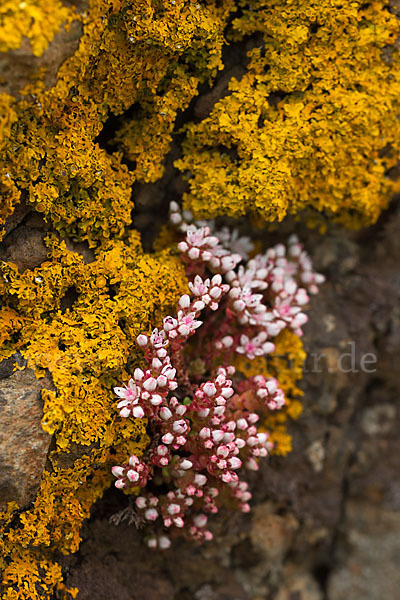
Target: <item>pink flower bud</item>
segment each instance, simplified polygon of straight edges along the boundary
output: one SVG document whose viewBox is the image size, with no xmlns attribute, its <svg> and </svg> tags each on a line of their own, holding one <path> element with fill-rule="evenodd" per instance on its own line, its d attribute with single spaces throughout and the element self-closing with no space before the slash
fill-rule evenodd
<svg viewBox="0 0 400 600">
<path fill-rule="evenodd" d="M 187 412 L 187 408 L 184 404 L 177 406 L 175 411 L 177 416 L 182 416 Z"/>
<path fill-rule="evenodd" d="M 176 374 L 176 369 L 172 368 L 167 368 L 163 373 L 169 380 L 174 379 L 174 378 Z"/>
<path fill-rule="evenodd" d="M 155 394 L 151 396 L 150 403 L 154 406 L 159 406 L 162 402 L 162 397 L 160 396 L 161 395 Z"/>
<path fill-rule="evenodd" d="M 129 461 L 129 465 L 135 467 L 140 464 L 140 462 L 139 458 L 135 455 L 134 454 L 130 456 Z"/>
<path fill-rule="evenodd" d="M 251 447 L 252 447 L 258 444 L 258 438 L 256 436 L 252 436 L 247 439 L 247 445 Z"/>
<path fill-rule="evenodd" d="M 211 434 L 210 428 L 204 427 L 199 431 L 199 436 L 203 439 L 209 438 Z"/>
<path fill-rule="evenodd" d="M 168 434 L 163 435 L 161 439 L 162 439 L 163 443 L 168 445 L 172 443 L 174 439 L 174 436 L 170 433 L 166 433 Z"/>
<path fill-rule="evenodd" d="M 180 510 L 181 510 L 179 505 L 174 503 L 173 503 L 169 505 L 167 511 L 170 515 L 174 515 L 179 514 Z"/>
<path fill-rule="evenodd" d="M 230 453 L 228 448 L 226 447 L 228 446 L 219 446 L 217 449 L 217 455 L 223 458 L 226 458 L 229 454 Z"/>
<path fill-rule="evenodd" d="M 146 503 L 146 498 L 142 496 L 138 496 L 136 499 L 136 506 L 140 509 L 142 509 L 146 507 L 147 501 Z"/>
<path fill-rule="evenodd" d="M 152 363 L 152 367 L 154 370 L 158 370 L 162 368 L 162 362 L 157 358 L 153 358 Z"/>
<path fill-rule="evenodd" d="M 147 335 L 141 334 L 137 337 L 137 344 L 142 347 L 144 347 L 147 345 L 148 341 Z"/>
<path fill-rule="evenodd" d="M 193 463 L 189 460 L 187 459 L 183 459 L 179 464 L 181 469 L 187 470 L 193 467 Z"/>
<path fill-rule="evenodd" d="M 186 337 L 190 334 L 190 330 L 188 326 L 184 324 L 183 324 L 178 327 L 178 331 L 179 333 L 182 337 Z"/>
<path fill-rule="evenodd" d="M 158 542 L 159 542 L 159 546 L 161 550 L 165 550 L 169 548 L 171 546 L 171 542 L 169 538 L 166 536 L 160 536 Z"/>
<path fill-rule="evenodd" d="M 164 387 L 167 385 L 167 381 L 168 381 L 165 375 L 159 375 L 157 378 L 157 383 L 158 387 Z"/>
<path fill-rule="evenodd" d="M 177 225 L 178 225 L 182 222 L 182 218 L 180 214 L 178 213 L 172 213 L 170 216 L 170 220 L 172 224 Z"/>
<path fill-rule="evenodd" d="M 144 516 L 147 520 L 151 521 L 155 521 L 157 519 L 158 515 L 158 511 L 154 508 L 150 508 L 145 511 Z"/>
<path fill-rule="evenodd" d="M 249 458 L 246 463 L 246 468 L 250 470 L 257 471 L 259 468 L 257 463 L 254 458 Z"/>
<path fill-rule="evenodd" d="M 263 344 L 262 349 L 265 355 L 273 352 L 275 351 L 275 346 L 274 344 L 270 342 L 267 342 Z"/>
<path fill-rule="evenodd" d="M 202 514 L 197 514 L 199 515 L 194 516 L 193 521 L 196 526 L 197 527 L 202 528 L 206 526 L 208 520 L 206 515 Z"/>
<path fill-rule="evenodd" d="M 168 420 L 172 417 L 172 413 L 169 408 L 168 408 L 164 406 L 162 408 L 161 406 L 159 413 L 160 417 L 164 420 Z"/>
<path fill-rule="evenodd" d="M 187 251 L 189 247 L 187 243 L 183 241 L 178 243 L 178 249 L 183 253 Z"/>
<path fill-rule="evenodd" d="M 137 482 L 139 479 L 139 475 L 136 471 L 131 469 L 132 470 L 128 470 L 127 475 L 128 479 L 133 483 Z"/>
<path fill-rule="evenodd" d="M 144 389 L 148 391 L 149 392 L 151 392 L 155 390 L 157 386 L 157 382 L 155 378 L 151 377 L 150 377 L 144 381 L 143 384 Z"/>
<path fill-rule="evenodd" d="M 250 413 L 249 415 L 248 413 L 247 419 L 250 424 L 254 424 L 255 423 L 259 420 L 259 416 L 255 413 Z"/>
<path fill-rule="evenodd" d="M 188 255 L 191 260 L 196 260 L 198 259 L 200 255 L 200 251 L 198 248 L 194 247 L 193 247 L 188 251 Z"/>
<path fill-rule="evenodd" d="M 205 418 L 209 415 L 210 409 L 208 408 L 201 408 L 203 409 L 199 409 L 198 414 L 200 417 Z"/>
<path fill-rule="evenodd" d="M 190 299 L 189 295 L 186 294 L 182 296 L 181 297 L 178 302 L 180 308 L 184 309 L 189 307 L 190 305 Z"/>
<path fill-rule="evenodd" d="M 111 470 L 113 475 L 116 477 L 124 477 L 125 471 L 126 470 L 122 467 L 118 466 L 113 466 Z"/>
<path fill-rule="evenodd" d="M 239 458 L 235 457 L 233 457 L 228 460 L 229 467 L 236 470 L 240 468 L 242 464 L 242 462 Z"/>
<path fill-rule="evenodd" d="M 217 274 L 213 276 L 211 280 L 211 285 L 213 286 L 217 286 L 221 285 L 222 281 L 222 276 L 219 274 Z"/>
<path fill-rule="evenodd" d="M 215 443 L 217 443 L 221 441 L 222 440 L 224 436 L 224 432 L 221 430 L 214 430 L 212 433 L 212 438 Z"/>
<path fill-rule="evenodd" d="M 192 305 L 193 310 L 197 312 L 203 310 L 205 307 L 205 305 L 203 301 L 199 300 L 195 302 L 194 301 L 193 307 Z"/>
<path fill-rule="evenodd" d="M 142 380 L 144 376 L 144 372 L 139 368 L 136 368 L 134 371 L 134 378 L 136 381 L 140 381 Z"/>
<path fill-rule="evenodd" d="M 225 398 L 229 398 L 234 394 L 234 390 L 230 387 L 224 387 L 221 391 L 221 395 Z"/>
<path fill-rule="evenodd" d="M 221 289 L 218 287 L 214 287 L 210 290 L 209 294 L 211 297 L 212 298 L 215 300 L 219 299 L 222 293 Z"/>
<path fill-rule="evenodd" d="M 134 406 L 132 410 L 132 414 L 134 418 L 143 418 L 145 413 L 144 412 L 141 406 Z"/>
<path fill-rule="evenodd" d="M 242 300 L 235 300 L 232 306 L 235 312 L 237 313 L 241 313 L 244 309 L 246 305 L 245 304 Z"/>
<path fill-rule="evenodd" d="M 186 432 L 187 428 L 187 425 L 185 421 L 183 420 L 179 420 L 174 422 L 172 428 L 174 432 L 178 434 L 182 434 Z"/>
<path fill-rule="evenodd" d="M 124 480 L 120 479 L 119 479 L 115 481 L 115 487 L 119 489 L 121 489 L 125 487 L 125 483 Z"/>
<path fill-rule="evenodd" d="M 210 382 L 208 382 L 204 385 L 203 389 L 204 393 L 208 396 L 210 397 L 216 394 L 216 388 L 214 384 Z"/>
<path fill-rule="evenodd" d="M 228 348 L 232 346 L 234 340 L 233 340 L 232 336 L 225 336 L 221 341 L 224 347 Z"/>
</svg>

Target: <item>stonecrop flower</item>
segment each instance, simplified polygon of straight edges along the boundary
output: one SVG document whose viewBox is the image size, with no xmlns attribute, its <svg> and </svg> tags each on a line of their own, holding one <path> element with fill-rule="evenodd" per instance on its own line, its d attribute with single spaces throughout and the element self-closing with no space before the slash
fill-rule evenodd
<svg viewBox="0 0 400 600">
<path fill-rule="evenodd" d="M 146 541 L 150 548 L 168 549 L 172 538 L 181 535 L 200 542 L 212 539 L 207 517 L 225 506 L 245 512 L 249 512 L 251 495 L 247 483 L 240 478 L 243 471 L 258 469 L 258 460 L 268 455 L 273 446 L 268 432 L 257 430 L 265 415 L 285 406 L 285 396 L 276 379 L 261 374 L 245 379 L 237 374 L 232 364 L 237 354 L 252 360 L 275 351 L 274 338 L 287 327 L 300 336 L 307 317 L 302 310 L 308 301 L 308 292 L 315 293 L 325 277 L 313 271 L 310 259 L 294 235 L 289 239 L 288 248 L 280 244 L 247 260 L 253 249 L 250 240 L 228 230 L 216 231 L 214 223 L 194 222 L 189 212 L 181 213 L 177 204 L 171 203 L 171 219 L 184 238 L 177 244 L 189 278 L 189 293 L 179 299 L 176 314 L 164 317 L 161 329 L 155 328 L 150 335 L 140 334 L 136 342 L 144 352 L 146 369 L 136 368 L 127 385 L 113 389 L 120 400 L 117 406 L 123 418 L 147 419 L 151 443 L 142 457 L 132 455 L 125 464 L 112 468 L 119 489 L 135 488 L 138 493 L 135 503 L 135 521 L 147 527 Z"/>
</svg>

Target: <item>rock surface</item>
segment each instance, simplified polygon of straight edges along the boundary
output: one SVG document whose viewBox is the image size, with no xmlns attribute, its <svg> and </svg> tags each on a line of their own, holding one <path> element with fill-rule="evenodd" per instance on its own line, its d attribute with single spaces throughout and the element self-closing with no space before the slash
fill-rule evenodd
<svg viewBox="0 0 400 600">
<path fill-rule="evenodd" d="M 40 485 L 41 478 L 51 440 L 51 436 L 42 430 L 41 424 L 43 404 L 40 397 L 41 389 L 52 384 L 46 378 L 37 380 L 32 370 L 26 369 L 9 373 L 13 368 L 13 361 L 9 360 L 1 363 L 0 380 L 0 511 L 5 510 L 9 501 L 17 501 L 20 506 L 26 506 L 33 500 Z"/>
</svg>

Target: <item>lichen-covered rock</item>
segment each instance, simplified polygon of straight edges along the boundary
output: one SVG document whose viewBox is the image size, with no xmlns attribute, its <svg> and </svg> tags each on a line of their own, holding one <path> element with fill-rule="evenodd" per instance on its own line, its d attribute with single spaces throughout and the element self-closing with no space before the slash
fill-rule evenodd
<svg viewBox="0 0 400 600">
<path fill-rule="evenodd" d="M 399 69 L 398 40 L 399 22 L 388 1 L 343 3 L 329 0 L 275 0 L 271 2 L 260 0 L 247 5 L 243 1 L 243 13 L 233 20 L 230 36 L 236 41 L 257 34 L 257 47 L 249 52 L 250 62 L 244 76 L 231 79 L 229 86 L 231 94 L 217 102 L 209 115 L 198 123 L 189 124 L 183 146 L 183 156 L 176 164 L 186 175 L 190 189 L 185 195 L 185 206 L 204 218 L 226 214 L 237 217 L 246 213 L 268 221 L 281 220 L 285 215 L 305 210 L 311 222 L 318 223 L 316 211 L 321 211 L 332 220 L 355 226 L 374 223 L 396 186 L 389 175 L 399 159 L 399 124 L 396 117 L 399 93 L 394 74 Z M 390 61 L 383 50 L 390 50 Z M 377 102 L 378 97 L 386 98 L 384 102 Z"/>
<path fill-rule="evenodd" d="M 186 190 L 185 203 L 198 214 L 253 215 L 263 223 L 281 219 L 286 213 L 302 213 L 310 224 L 321 224 L 317 213 L 352 226 L 374 222 L 398 185 L 395 181 L 399 149 L 398 5 L 397 1 L 312 2 L 277 0 L 266 2 L 218 1 L 83 0 L 77 2 L 8 0 L 0 7 L 0 65 L 4 70 L 0 100 L 0 223 L 3 239 L 0 268 L 0 366 L 8 373 L 8 359 L 18 350 L 38 376 L 50 372 L 55 389 L 43 389 L 43 428 L 54 440 L 35 500 L 23 513 L 12 502 L 1 516 L 0 562 L 5 600 L 51 598 L 54 592 L 64 593 L 62 569 L 54 557 L 78 550 L 83 522 L 110 482 L 109 470 L 128 440 L 139 455 L 148 442 L 145 426 L 119 427 L 110 389 L 126 377 L 139 357 L 130 355 L 135 336 L 166 313 L 186 286 L 185 274 L 172 250 L 173 234 L 163 227 L 152 254 L 144 252 L 137 228 L 154 235 L 167 213 L 164 201 Z M 283 456 L 294 446 L 296 450 L 286 462 L 278 456 L 258 483 L 269 488 L 269 501 L 284 503 L 284 512 L 305 525 L 292 538 L 299 555 L 304 547 L 325 559 L 333 532 L 341 518 L 342 484 L 354 448 L 352 416 L 365 382 L 351 380 L 337 369 L 337 358 L 354 335 L 360 335 L 361 351 L 380 350 L 380 377 L 395 387 L 397 373 L 389 360 L 399 347 L 398 314 L 387 305 L 398 298 L 386 282 L 395 280 L 390 262 L 383 270 L 379 248 L 356 278 L 353 272 L 360 262 L 353 241 L 340 233 L 327 241 L 320 259 L 335 283 L 328 287 L 320 318 L 310 324 L 307 348 L 325 352 L 325 372 L 310 374 L 308 388 L 314 403 L 291 441 L 284 422 L 270 421 L 276 447 Z M 203 571 L 180 586 L 180 593 L 233 597 L 228 549 L 220 572 L 214 560 L 203 558 Z M 282 350 L 293 362 L 293 372 L 275 356 L 275 367 L 281 370 L 292 393 L 305 354 L 302 346 L 283 340 Z M 280 577 L 278 568 L 269 583 L 267 568 L 257 571 L 259 590 L 275 590 Z M 374 435 L 375 412 L 366 410 L 363 419 L 364 435 Z M 251 594 L 251 574 L 245 586 L 237 585 L 239 598 Z M 189 185 L 172 173 L 175 158 Z M 393 245 L 383 253 L 395 255 L 395 234 L 387 232 Z M 300 416 L 301 404 L 294 401 L 290 417 Z M 90 593 L 90 580 L 82 578 L 82 593 Z M 213 81 L 225 64 L 228 68 L 212 90 Z M 160 192 L 150 211 L 141 211 Z M 369 307 L 373 288 L 376 309 Z M 159 594 L 171 593 L 167 582 Z M 171 570 L 176 588 L 180 577 Z M 312 568 L 301 563 L 300 574 Z M 371 329 L 356 326 L 371 321 Z M 372 460 L 370 447 L 363 460 Z M 200 91 L 204 98 L 191 104 Z M 239 543 L 232 535 L 230 549 Z M 244 561 L 239 549 L 235 558 Z M 151 193 L 144 186 L 152 181 Z"/>
</svg>

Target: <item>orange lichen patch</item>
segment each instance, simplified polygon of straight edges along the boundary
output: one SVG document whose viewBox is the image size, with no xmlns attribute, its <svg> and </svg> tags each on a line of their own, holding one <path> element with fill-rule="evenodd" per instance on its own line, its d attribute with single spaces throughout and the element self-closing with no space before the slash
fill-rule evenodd
<svg viewBox="0 0 400 600">
<path fill-rule="evenodd" d="M 72 588 L 68 589 L 62 582 L 63 580 L 61 567 L 56 563 L 50 561 L 43 557 L 40 552 L 26 550 L 22 551 L 17 550 L 13 550 L 10 555 L 11 563 L 4 569 L 3 576 L 3 592 L 2 596 L 3 600 L 29 600 L 33 598 L 39 598 L 42 600 L 51 600 L 54 596 L 55 589 L 60 595 L 58 596 L 66 599 L 76 599 L 78 592 L 78 588 Z"/>
<path fill-rule="evenodd" d="M 40 56 L 46 49 L 56 33 L 60 30 L 61 25 L 72 21 L 77 16 L 72 9 L 64 5 L 58 0 L 23 0 L 19 1 L 11 0 L 4 0 L 0 7 L 0 52 L 17 49 L 21 46 L 23 37 L 28 37 L 34 56 Z"/>
<path fill-rule="evenodd" d="M 22 325 L 22 320 L 18 314 L 13 310 L 3 306 L 0 310 L 0 347 L 7 341 L 9 341 L 13 333 L 19 331 Z"/>
<path fill-rule="evenodd" d="M 353 227 L 374 223 L 397 186 L 386 174 L 400 158 L 400 124 L 398 119 L 400 90 L 398 46 L 395 42 L 399 32 L 399 20 L 390 12 L 388 0 L 366 3 L 360 0 L 343 4 L 339 1 L 275 0 L 271 2 L 253 2 L 250 10 L 244 6 L 243 14 L 233 21 L 232 38 L 238 40 L 252 34 L 263 35 L 260 45 L 249 53 L 250 63 L 247 72 L 240 81 L 232 79 L 229 86 L 231 94 L 219 101 L 206 119 L 187 127 L 183 157 L 175 163 L 183 171 L 190 174 L 189 183 L 190 190 L 185 197 L 185 206 L 201 217 L 254 215 L 266 221 L 281 221 L 287 213 L 295 214 L 307 208 L 324 213 L 330 219 Z"/>
</svg>

